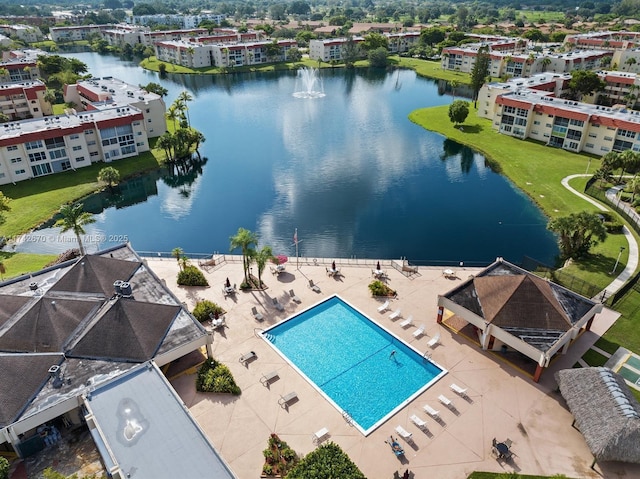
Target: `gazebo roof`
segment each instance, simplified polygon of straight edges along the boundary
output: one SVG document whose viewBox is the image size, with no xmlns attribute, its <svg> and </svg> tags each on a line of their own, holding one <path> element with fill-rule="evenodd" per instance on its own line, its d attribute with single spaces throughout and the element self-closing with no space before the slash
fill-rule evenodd
<svg viewBox="0 0 640 479">
<path fill-rule="evenodd" d="M 620 461 L 640 464 L 640 405 L 622 377 L 606 368 L 597 367 L 595 368 L 579 368 L 562 370 L 556 373 L 555 377 L 562 395 L 575 419 L 575 424 L 583 435 L 588 446 L 596 459 L 600 461 Z"/>
</svg>

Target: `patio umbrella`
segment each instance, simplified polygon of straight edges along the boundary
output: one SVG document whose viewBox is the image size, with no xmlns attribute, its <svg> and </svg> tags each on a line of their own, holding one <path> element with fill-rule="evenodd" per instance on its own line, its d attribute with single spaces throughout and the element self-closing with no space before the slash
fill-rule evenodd
<svg viewBox="0 0 640 479">
<path fill-rule="evenodd" d="M 226 281 L 226 287 L 229 288 L 231 287 L 231 284 L 229 279 L 227 276 Z"/>
<path fill-rule="evenodd" d="M 336 264 L 334 260 L 332 263 L 332 270 L 334 270 L 335 272 L 336 268 Z"/>
<path fill-rule="evenodd" d="M 376 266 L 376 270 L 379 270 L 377 271 L 381 270 L 380 262 L 378 261 Z"/>
<path fill-rule="evenodd" d="M 287 262 L 288 261 L 288 257 L 286 255 L 280 254 L 276 256 L 276 258 L 278 262 L 278 264 L 283 264 Z"/>
</svg>

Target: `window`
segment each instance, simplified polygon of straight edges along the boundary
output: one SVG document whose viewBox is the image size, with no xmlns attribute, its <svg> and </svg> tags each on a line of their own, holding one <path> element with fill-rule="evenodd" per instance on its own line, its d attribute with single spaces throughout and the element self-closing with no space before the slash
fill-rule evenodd
<svg viewBox="0 0 640 479">
<path fill-rule="evenodd" d="M 7 147 L 7 151 L 15 151 L 19 148 L 15 145 L 12 145 Z"/>
<path fill-rule="evenodd" d="M 76 162 L 80 162 L 85 161 L 85 157 L 83 156 L 79 156 L 81 157 L 76 157 L 75 160 Z"/>
<path fill-rule="evenodd" d="M 143 142 L 138 142 L 140 143 L 136 143 L 137 148 L 138 147 L 141 147 L 145 145 L 145 143 Z"/>
<path fill-rule="evenodd" d="M 138 121 L 134 122 L 131 124 L 134 126 L 139 126 L 140 124 L 140 122 Z"/>
<path fill-rule="evenodd" d="M 42 148 L 43 145 L 41 140 L 35 140 L 37 141 L 27 142 L 25 144 L 25 148 L 28 150 Z"/>
<path fill-rule="evenodd" d="M 79 135 L 77 134 L 73 134 L 69 136 L 69 140 L 70 139 L 74 140 L 79 138 Z"/>
<path fill-rule="evenodd" d="M 134 145 L 129 145 L 131 146 L 123 146 L 121 149 L 121 151 L 123 155 L 127 154 L 131 154 L 136 152 L 136 149 Z"/>
<path fill-rule="evenodd" d="M 20 158 L 13 158 L 10 160 L 12 164 L 19 163 L 23 160 Z"/>
<path fill-rule="evenodd" d="M 137 133 L 138 136 L 141 136 L 142 134 L 141 130 L 140 132 L 139 130 Z"/>
<path fill-rule="evenodd" d="M 67 157 L 66 150 L 63 148 L 57 150 L 53 150 L 49 152 L 50 159 L 53 160 L 62 158 Z"/>
<path fill-rule="evenodd" d="M 544 125 L 548 128 L 551 128 L 552 126 L 552 124 L 548 123 L 547 123 Z"/>
<path fill-rule="evenodd" d="M 82 149 L 82 146 L 73 146 L 72 149 L 74 151 L 78 151 Z"/>
<path fill-rule="evenodd" d="M 635 138 L 636 134 L 635 132 L 627 130 L 621 129 L 619 130 L 618 131 L 618 136 L 620 136 L 630 138 Z"/>
<path fill-rule="evenodd" d="M 535 120 L 534 123 L 534 125 L 540 125 L 540 121 Z"/>
<path fill-rule="evenodd" d="M 35 162 L 39 161 L 46 160 L 46 153 L 42 152 L 36 152 L 34 153 L 29 153 L 28 155 L 30 162 Z"/>
<path fill-rule="evenodd" d="M 19 170 L 15 170 L 15 174 L 18 175 L 24 174 L 26 173 L 25 169 L 17 169 Z"/>
<path fill-rule="evenodd" d="M 152 119 L 150 118 L 146 121 L 149 123 L 153 122 L 152 121 Z"/>
<path fill-rule="evenodd" d="M 145 109 L 146 114 L 147 113 L 150 113 L 150 109 L 146 108 L 148 109 Z"/>
<path fill-rule="evenodd" d="M 580 120 L 572 119 L 570 121 L 570 125 L 575 126 L 581 127 L 584 125 L 584 121 Z"/>
<path fill-rule="evenodd" d="M 575 149 L 573 150 L 577 149 L 579 144 L 576 142 L 571 141 L 570 143 L 569 141 L 569 148 L 571 149 Z"/>
<path fill-rule="evenodd" d="M 586 143 L 585 146 L 587 148 L 592 149 L 594 148 L 594 144 L 592 143 Z"/>
<path fill-rule="evenodd" d="M 91 157 L 98 156 L 98 152 L 91 152 L 90 155 Z"/>
<path fill-rule="evenodd" d="M 606 141 L 613 141 L 613 138 L 609 136 L 605 136 L 604 139 Z"/>
<path fill-rule="evenodd" d="M 589 133 L 588 137 L 589 136 L 591 138 L 597 138 L 597 135 L 594 133 Z"/>
<path fill-rule="evenodd" d="M 33 175 L 35 176 L 39 176 L 51 173 L 52 172 L 51 167 L 48 163 L 44 163 L 46 164 L 33 165 L 31 166 Z"/>
<path fill-rule="evenodd" d="M 611 150 L 607 147 L 603 146 L 599 149 L 602 151 L 607 152 Z"/>
<path fill-rule="evenodd" d="M 5 173 L 0 173 L 0 178 L 4 178 L 5 177 Z"/>
<path fill-rule="evenodd" d="M 92 134 L 95 132 L 91 129 L 87 130 L 85 130 L 84 134 L 87 135 Z"/>
<path fill-rule="evenodd" d="M 65 146 L 64 139 L 63 137 L 55 137 L 57 138 L 46 139 L 45 142 L 46 148 L 50 150 L 58 148 L 62 148 Z"/>
<path fill-rule="evenodd" d="M 37 108 L 33 108 L 33 112 L 39 112 L 39 109 Z"/>
<path fill-rule="evenodd" d="M 71 164 L 69 160 L 65 160 L 67 161 L 64 161 L 60 164 L 62 171 L 66 171 L 70 169 L 71 169 Z"/>
</svg>

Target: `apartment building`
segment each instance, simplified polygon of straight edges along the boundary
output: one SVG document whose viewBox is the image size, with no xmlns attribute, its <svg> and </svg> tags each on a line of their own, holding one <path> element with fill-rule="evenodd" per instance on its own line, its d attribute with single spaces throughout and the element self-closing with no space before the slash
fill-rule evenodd
<svg viewBox="0 0 640 479">
<path fill-rule="evenodd" d="M 165 116 L 166 106 L 163 99 L 157 94 L 148 92 L 140 87 L 128 84 L 118 79 L 109 76 L 101 78 L 91 78 L 87 80 L 80 81 L 73 85 L 66 85 L 64 91 L 64 102 L 73 102 L 77 110 L 82 111 L 106 110 L 114 108 L 121 108 L 132 106 L 141 112 L 143 116 L 143 125 L 149 138 L 160 137 L 166 130 L 166 121 Z"/>
<path fill-rule="evenodd" d="M 62 115 L 5 123 L 0 126 L 0 184 L 16 183 L 27 179 L 84 167 L 99 161 L 110 162 L 135 156 L 149 149 L 143 113 L 132 105 L 119 108 L 115 107 L 79 113 L 71 109 Z"/>
<path fill-rule="evenodd" d="M 46 88 L 45 84 L 39 80 L 1 83 L 0 84 L 0 113 L 6 116 L 9 121 L 17 121 L 29 118 L 37 118 L 52 114 L 52 109 L 51 104 L 44 99 Z"/>
<path fill-rule="evenodd" d="M 620 31 L 615 32 L 611 31 L 601 31 L 568 35 L 564 39 L 563 46 L 574 49 L 583 49 L 612 50 L 634 48 L 640 45 L 640 32 Z"/>
<path fill-rule="evenodd" d="M 114 27 L 112 25 L 80 25 L 76 26 L 72 26 L 50 27 L 50 36 L 52 41 L 59 42 L 67 42 L 84 40 L 88 37 L 96 34 L 101 35 L 104 30 Z"/>
<path fill-rule="evenodd" d="M 40 72 L 37 64 L 37 60 L 33 58 L 11 58 L 7 59 L 0 62 L 0 82 L 9 82 L 32 81 L 40 79 Z M 3 52 L 7 54 L 11 52 Z"/>
<path fill-rule="evenodd" d="M 483 91 L 478 100 L 485 115 L 491 118 L 494 128 L 501 133 L 521 139 L 530 138 L 554 147 L 561 148 L 574 152 L 585 152 L 597 155 L 603 155 L 611 151 L 621 152 L 627 150 L 640 151 L 640 112 L 630 110 L 622 105 L 607 107 L 579 102 L 555 97 L 553 92 L 520 87 L 514 90 L 506 89 L 503 93 L 495 95 L 495 107 L 490 106 L 490 95 Z"/>
<path fill-rule="evenodd" d="M 333 39 L 325 39 L 311 40 L 309 46 L 309 58 L 313 60 L 319 60 L 325 62 L 338 61 L 342 61 L 343 58 L 342 53 L 345 45 L 349 40 L 346 38 L 335 38 Z M 363 37 L 352 37 L 352 41 L 357 44 L 365 40 Z"/>
<path fill-rule="evenodd" d="M 228 44 L 261 41 L 266 39 L 266 35 L 263 31 L 251 30 L 244 32 L 238 32 L 237 30 L 229 29 L 214 29 L 210 35 L 199 36 L 188 40 L 203 44 Z"/>
<path fill-rule="evenodd" d="M 103 30 L 101 34 L 102 38 L 108 42 L 112 46 L 122 47 L 127 44 L 133 46 L 142 42 L 142 35 L 144 31 L 143 27 L 124 25 L 118 25 L 111 28 Z"/>
<path fill-rule="evenodd" d="M 0 24 L 0 33 L 10 37 L 13 36 L 27 43 L 31 43 L 43 40 L 43 35 L 40 29 L 36 26 L 17 24 Z"/>
<path fill-rule="evenodd" d="M 213 45 L 181 40 L 174 41 L 168 40 L 155 43 L 155 55 L 158 60 L 191 68 L 196 68 L 211 67 L 214 63 L 212 55 L 212 46 Z"/>
<path fill-rule="evenodd" d="M 390 33 L 385 35 L 388 39 L 388 47 L 389 53 L 393 54 L 404 53 L 414 46 L 419 43 L 420 39 L 420 32 L 407 32 L 403 33 Z"/>
<path fill-rule="evenodd" d="M 197 37 L 208 33 L 206 29 L 196 28 L 194 29 L 173 30 L 161 31 L 144 31 L 141 35 L 141 41 L 146 46 L 154 46 L 157 42 L 166 41 L 176 41 L 191 37 Z"/>
<path fill-rule="evenodd" d="M 192 29 L 197 27 L 202 21 L 211 21 L 220 24 L 224 19 L 226 15 L 217 14 L 203 13 L 198 15 L 162 15 L 164 14 L 151 15 L 133 16 L 129 17 L 128 22 L 129 23 L 146 26 L 155 24 L 162 25 L 175 25 L 187 29 Z"/>
</svg>

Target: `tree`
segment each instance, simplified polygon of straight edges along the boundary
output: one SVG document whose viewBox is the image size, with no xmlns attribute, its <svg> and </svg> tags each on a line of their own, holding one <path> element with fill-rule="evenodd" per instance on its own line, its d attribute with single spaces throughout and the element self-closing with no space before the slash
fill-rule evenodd
<svg viewBox="0 0 640 479">
<path fill-rule="evenodd" d="M 629 57 L 625 62 L 626 65 L 628 65 L 627 71 L 630 71 L 632 66 L 636 64 L 637 62 L 637 60 L 633 57 Z"/>
<path fill-rule="evenodd" d="M 303 458 L 299 463 L 295 465 L 287 475 L 287 479 L 301 479 L 305 478 L 324 479 L 340 478 L 343 479 L 365 479 L 364 475 L 357 466 L 341 448 L 336 444 L 332 442 L 328 442 L 318 447 Z"/>
<path fill-rule="evenodd" d="M 461 123 L 465 121 L 469 113 L 469 102 L 462 100 L 456 100 L 451 104 L 449 108 L 448 113 L 450 119 L 456 126 Z"/>
<path fill-rule="evenodd" d="M 368 59 L 371 67 L 378 68 L 386 68 L 388 64 L 388 51 L 385 47 L 380 47 L 373 50 L 369 51 L 368 55 Z"/>
<path fill-rule="evenodd" d="M 166 74 L 167 66 L 164 62 L 160 62 L 158 66 L 158 68 L 160 76 L 164 76 Z"/>
<path fill-rule="evenodd" d="M 0 455 L 0 479 L 8 479 L 9 477 L 10 464 L 8 460 Z"/>
<path fill-rule="evenodd" d="M 490 61 L 490 57 L 488 51 L 488 46 L 479 48 L 475 63 L 472 69 L 471 76 L 471 85 L 473 92 L 474 107 L 477 106 L 477 99 L 478 93 L 489 75 Z"/>
<path fill-rule="evenodd" d="M 240 227 L 235 235 L 230 238 L 230 251 L 240 248 L 242 252 L 243 260 L 243 267 L 245 284 L 248 284 L 248 269 L 252 255 L 253 247 L 257 244 L 258 238 L 255 233 L 247 229 Z"/>
<path fill-rule="evenodd" d="M 160 85 L 160 84 L 153 82 L 151 82 L 144 86 L 140 85 L 143 89 L 147 91 L 147 92 L 154 93 L 162 97 L 164 97 L 168 94 L 168 90 Z"/>
<path fill-rule="evenodd" d="M 183 268 L 182 258 L 184 254 L 184 253 L 183 249 L 179 247 L 176 247 L 172 249 L 171 254 L 176 260 L 179 266 L 179 269 L 182 270 Z"/>
<path fill-rule="evenodd" d="M 302 54 L 298 48 L 296 47 L 292 47 L 286 51 L 286 60 L 288 61 L 295 62 L 299 62 L 302 58 Z"/>
<path fill-rule="evenodd" d="M 173 124 L 174 130 L 177 130 L 176 124 L 176 120 L 178 120 L 179 119 L 181 115 L 181 111 L 179 106 L 175 103 L 173 103 L 167 110 L 166 115 L 167 119 L 171 120 Z"/>
<path fill-rule="evenodd" d="M 190 128 L 190 126 L 189 109 L 187 105 L 187 103 L 193 100 L 193 97 L 188 91 L 184 90 L 179 94 L 178 99 L 181 103 L 183 111 L 186 111 L 187 117 L 187 123 Z"/>
<path fill-rule="evenodd" d="M 45 101 L 51 104 L 55 103 L 56 99 L 56 95 L 54 90 L 49 88 L 47 88 L 43 96 L 44 101 Z"/>
<path fill-rule="evenodd" d="M 273 252 L 271 246 L 264 246 L 258 251 L 254 252 L 253 256 L 253 260 L 255 261 L 258 271 L 258 281 L 259 285 L 262 285 L 261 276 L 268 262 L 274 258 Z"/>
<path fill-rule="evenodd" d="M 569 88 L 574 94 L 578 98 L 584 95 L 591 95 L 595 92 L 604 90 L 606 83 L 599 78 L 596 72 L 584 70 L 577 70 L 572 73 L 572 77 L 568 84 Z"/>
<path fill-rule="evenodd" d="M 5 212 L 7 212 L 11 210 L 10 203 L 11 199 L 3 194 L 4 193 L 0 192 L 0 225 L 2 225 L 6 220 L 4 213 Z"/>
<path fill-rule="evenodd" d="M 55 224 L 56 227 L 60 227 L 62 233 L 70 230 L 73 231 L 77 239 L 81 256 L 85 254 L 81 237 L 81 235 L 85 234 L 84 226 L 96 222 L 95 218 L 89 213 L 84 211 L 82 203 L 76 203 L 74 204 L 68 204 L 61 207 L 59 212 L 61 217 Z"/>
<path fill-rule="evenodd" d="M 364 36 L 364 40 L 361 44 L 363 50 L 368 51 L 372 51 L 382 47 L 387 51 L 388 49 L 388 39 L 384 35 L 377 33 L 370 33 Z"/>
<path fill-rule="evenodd" d="M 113 167 L 109 166 L 103 168 L 99 171 L 97 179 L 101 182 L 106 183 L 109 188 L 111 189 L 120 182 L 120 174 L 118 170 Z"/>
<path fill-rule="evenodd" d="M 568 216 L 554 218 L 548 223 L 547 228 L 558 235 L 558 243 L 562 257 L 566 259 L 571 258 L 577 259 L 584 257 L 588 254 L 591 247 L 606 239 L 607 234 L 606 229 L 600 217 L 597 214 L 584 211 L 579 213 L 573 213 Z"/>
<path fill-rule="evenodd" d="M 445 31 L 439 28 L 433 27 L 431 28 L 423 29 L 420 33 L 420 43 L 427 45 L 432 46 L 441 42 L 445 40 L 446 36 Z"/>
</svg>

